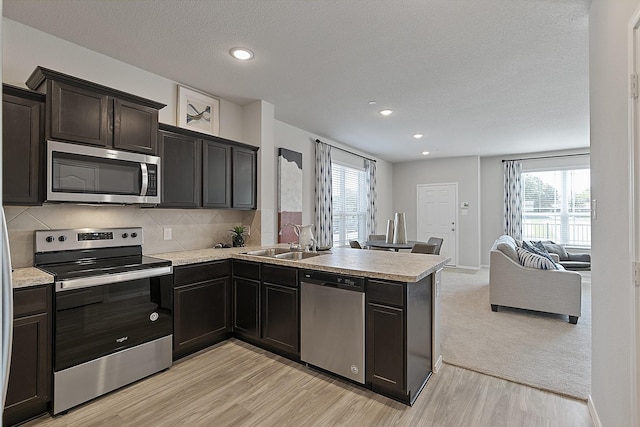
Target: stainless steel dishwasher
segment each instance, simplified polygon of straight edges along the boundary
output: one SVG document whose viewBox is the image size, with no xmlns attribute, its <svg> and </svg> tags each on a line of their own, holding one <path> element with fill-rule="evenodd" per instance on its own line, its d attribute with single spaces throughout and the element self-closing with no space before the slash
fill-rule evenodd
<svg viewBox="0 0 640 427">
<path fill-rule="evenodd" d="M 365 287 L 363 278 L 313 271 L 303 271 L 301 281 L 301 357 L 302 361 L 363 384 L 365 383 L 365 349 L 364 345 L 365 323 Z"/>
</svg>

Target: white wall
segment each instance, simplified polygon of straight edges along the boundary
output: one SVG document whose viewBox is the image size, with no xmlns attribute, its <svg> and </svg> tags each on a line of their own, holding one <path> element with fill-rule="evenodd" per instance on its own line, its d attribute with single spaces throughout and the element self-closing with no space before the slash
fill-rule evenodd
<svg viewBox="0 0 640 427">
<path fill-rule="evenodd" d="M 351 148 L 343 144 L 311 133 L 276 120 L 275 125 L 275 151 L 277 156 L 277 148 L 285 148 L 302 153 L 303 171 L 303 186 L 302 223 L 312 225 L 315 221 L 314 205 L 315 191 L 315 140 L 318 139 L 336 147 L 346 149 L 376 160 L 377 170 L 377 233 L 384 234 L 387 218 L 392 218 L 393 213 L 392 200 L 392 184 L 393 164 L 376 158 L 366 153 Z M 333 150 L 333 158 L 341 158 L 348 161 L 348 155 L 346 156 L 338 150 Z"/>
<path fill-rule="evenodd" d="M 503 208 L 504 204 L 503 197 L 504 193 L 503 186 L 503 165 L 502 160 L 519 159 L 553 156 L 566 156 L 585 152 L 589 150 L 562 150 L 550 152 L 528 153 L 481 158 L 481 220 L 481 263 L 484 267 L 489 265 L 490 249 L 496 238 L 503 234 Z M 576 166 L 585 164 L 587 157 L 581 156 L 577 157 L 563 157 L 524 161 L 530 165 L 536 164 L 546 167 L 562 167 L 572 165 Z"/>
<path fill-rule="evenodd" d="M 426 160 L 394 164 L 393 172 L 393 201 L 392 206 L 394 212 L 404 212 L 406 216 L 407 236 L 409 240 L 415 240 L 417 235 L 417 208 L 416 195 L 418 184 L 458 183 L 458 203 L 469 202 L 468 214 L 464 216 L 460 214 L 461 209 L 458 205 L 458 267 L 480 268 L 480 214 L 481 210 L 480 201 L 480 158 L 476 156 L 462 157 Z"/>
<path fill-rule="evenodd" d="M 627 35 L 629 19 L 640 4 L 639 0 L 592 0 L 590 12 L 590 102 L 592 198 L 598 201 L 597 219 L 592 221 L 592 298 L 593 302 L 592 337 L 592 401 L 602 425 L 609 427 L 624 427 L 637 425 L 633 412 L 638 403 L 633 393 L 633 365 L 635 361 L 633 347 L 634 315 L 630 249 L 630 180 L 628 132 L 628 82 Z"/>
</svg>

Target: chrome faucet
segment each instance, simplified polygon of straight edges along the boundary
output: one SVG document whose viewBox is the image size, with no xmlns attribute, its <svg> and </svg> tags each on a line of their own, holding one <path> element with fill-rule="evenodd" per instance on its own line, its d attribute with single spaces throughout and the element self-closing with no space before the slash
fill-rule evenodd
<svg viewBox="0 0 640 427">
<path fill-rule="evenodd" d="M 296 224 L 290 223 L 288 223 L 283 225 L 280 229 L 278 234 L 282 236 L 282 232 L 285 227 L 289 226 L 294 228 L 294 231 L 297 237 L 297 242 L 290 242 L 290 250 L 300 250 L 300 236 L 301 226 Z"/>
</svg>

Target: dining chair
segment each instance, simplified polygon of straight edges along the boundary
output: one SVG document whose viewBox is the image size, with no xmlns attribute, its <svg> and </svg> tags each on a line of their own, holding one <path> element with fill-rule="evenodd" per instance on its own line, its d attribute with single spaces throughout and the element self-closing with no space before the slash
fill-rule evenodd
<svg viewBox="0 0 640 427">
<path fill-rule="evenodd" d="M 435 254 L 436 246 L 435 244 L 426 243 L 420 242 L 416 242 L 418 243 L 415 243 L 411 250 L 411 254 L 412 253 Z"/>
<path fill-rule="evenodd" d="M 432 244 L 436 245 L 436 247 L 433 253 L 434 254 L 439 255 L 443 241 L 443 238 L 431 237 L 427 240 L 427 244 Z"/>
<path fill-rule="evenodd" d="M 362 249 L 362 248 L 358 241 L 356 240 L 350 240 L 349 243 L 351 248 Z"/>
<path fill-rule="evenodd" d="M 377 234 L 369 234 L 368 239 L 370 241 L 385 241 L 386 239 L 386 235 L 382 234 L 383 235 Z M 367 246 L 367 249 L 374 250 L 378 250 L 387 251 L 390 249 L 384 248 L 379 248 L 375 247 Z"/>
</svg>

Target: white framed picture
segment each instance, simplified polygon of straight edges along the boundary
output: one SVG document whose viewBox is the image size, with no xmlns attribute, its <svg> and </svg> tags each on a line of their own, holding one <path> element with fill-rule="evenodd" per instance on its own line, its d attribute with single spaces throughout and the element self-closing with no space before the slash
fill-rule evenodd
<svg viewBox="0 0 640 427">
<path fill-rule="evenodd" d="M 178 86 L 177 126 L 183 128 L 218 136 L 219 132 L 219 100 L 207 94 L 179 85 Z"/>
</svg>

